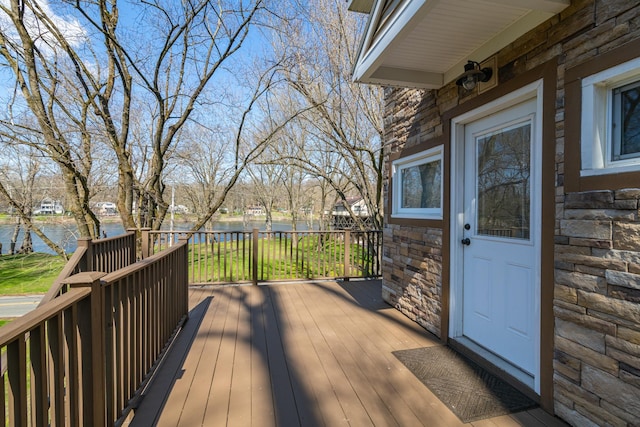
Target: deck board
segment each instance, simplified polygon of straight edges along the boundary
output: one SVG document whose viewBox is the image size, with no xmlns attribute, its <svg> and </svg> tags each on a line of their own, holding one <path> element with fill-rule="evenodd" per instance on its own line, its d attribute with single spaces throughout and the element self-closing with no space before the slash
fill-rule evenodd
<svg viewBox="0 0 640 427">
<path fill-rule="evenodd" d="M 250 300 L 251 302 L 251 314 L 253 325 L 251 329 L 251 409 L 251 417 L 260 415 L 262 424 L 266 427 L 273 427 L 277 426 L 276 421 L 272 390 L 272 385 L 271 376 L 268 369 L 268 361 L 266 360 L 268 335 L 265 332 L 265 316 L 264 314 L 265 306 L 268 300 L 265 292 L 252 292 Z"/>
<path fill-rule="evenodd" d="M 167 355 L 130 422 L 132 426 L 327 426 L 465 426 L 460 420 L 394 357 L 393 351 L 443 344 L 435 337 L 382 301 L 379 281 L 296 283 L 255 286 L 195 287 L 190 290 L 191 316 Z M 467 424 L 474 427 L 539 426 L 557 420 L 539 409 Z"/>
</svg>

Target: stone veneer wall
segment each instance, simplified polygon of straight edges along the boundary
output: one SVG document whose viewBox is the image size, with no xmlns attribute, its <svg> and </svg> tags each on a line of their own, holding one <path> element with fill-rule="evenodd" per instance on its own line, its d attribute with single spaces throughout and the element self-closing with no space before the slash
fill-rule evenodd
<svg viewBox="0 0 640 427">
<path fill-rule="evenodd" d="M 440 324 L 442 280 L 442 230 L 416 227 L 402 227 L 395 225 L 387 225 L 384 230 L 383 267 L 383 298 L 407 316 L 435 335 L 440 335 Z"/>
<path fill-rule="evenodd" d="M 442 270 L 442 229 L 390 224 L 387 208 L 383 233 L 383 299 L 429 331 L 439 337 L 441 324 Z M 440 114 L 443 110 L 437 106 L 445 99 L 439 90 L 437 96 L 433 91 L 386 88 L 385 93 L 386 104 L 385 111 L 392 113 L 385 118 L 385 155 L 390 154 L 442 135 L 442 127 Z M 448 88 L 449 94 L 456 93 L 448 98 L 457 101 L 457 88 Z M 388 163 L 385 163 L 385 189 L 388 189 Z M 389 193 L 385 191 L 385 200 Z"/>
<path fill-rule="evenodd" d="M 554 388 L 556 414 L 576 425 L 611 425 L 615 426 L 640 425 L 640 225 L 639 210 L 640 188 L 614 191 L 598 191 L 566 194 L 563 198 L 559 223 L 560 230 L 556 238 L 554 311 L 556 319 L 555 332 Z"/>
<path fill-rule="evenodd" d="M 640 38 L 640 2 L 626 0 L 573 0 L 570 7 L 496 54 L 500 84 L 554 58 L 558 61 L 555 124 L 556 169 L 555 286 L 554 402 L 556 414 L 575 426 L 605 425 L 624 426 L 640 426 L 640 191 L 640 182 L 629 184 L 630 189 L 564 194 L 564 73 L 566 69 L 585 62 L 626 42 Z M 390 224 L 387 212 L 384 231 L 383 270 L 383 298 L 431 332 L 439 336 L 442 304 L 442 229 Z M 443 134 L 442 114 L 475 96 L 466 94 L 452 83 L 436 91 L 386 88 L 385 155 L 392 154 Z"/>
</svg>

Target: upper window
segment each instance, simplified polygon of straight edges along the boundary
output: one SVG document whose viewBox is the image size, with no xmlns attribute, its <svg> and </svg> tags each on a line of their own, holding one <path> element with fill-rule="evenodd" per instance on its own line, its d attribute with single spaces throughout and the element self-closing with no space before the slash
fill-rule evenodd
<svg viewBox="0 0 640 427">
<path fill-rule="evenodd" d="M 583 104 L 581 126 L 582 175 L 597 175 L 597 174 L 640 170 L 640 58 L 619 65 L 582 79 L 582 98 Z"/>
<path fill-rule="evenodd" d="M 443 190 L 442 181 L 442 145 L 423 152 L 396 160 L 392 163 L 393 187 L 392 216 L 400 218 L 435 219 L 442 219 L 442 196 Z"/>
</svg>

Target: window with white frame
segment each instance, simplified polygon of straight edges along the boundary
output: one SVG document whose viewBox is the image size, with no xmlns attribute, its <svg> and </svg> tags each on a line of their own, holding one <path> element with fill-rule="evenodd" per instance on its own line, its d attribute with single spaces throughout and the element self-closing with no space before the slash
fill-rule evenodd
<svg viewBox="0 0 640 427">
<path fill-rule="evenodd" d="M 640 58 L 638 58 L 582 79 L 581 155 L 582 163 L 581 172 L 582 176 L 640 170 Z"/>
<path fill-rule="evenodd" d="M 432 219 L 442 219 L 442 195 L 443 191 L 442 174 L 443 167 L 442 163 L 442 145 L 434 148 L 409 156 L 395 160 L 392 164 L 393 197 L 392 202 L 392 217 L 401 218 Z"/>
</svg>

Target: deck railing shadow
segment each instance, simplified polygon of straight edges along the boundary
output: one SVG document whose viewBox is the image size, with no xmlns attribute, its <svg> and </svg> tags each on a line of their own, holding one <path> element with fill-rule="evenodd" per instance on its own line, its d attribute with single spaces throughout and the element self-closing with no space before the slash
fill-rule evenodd
<svg viewBox="0 0 640 427">
<path fill-rule="evenodd" d="M 269 371 L 269 384 L 275 412 L 260 414 L 264 419 L 274 417 L 273 423 L 264 421 L 266 425 L 290 426 L 311 426 L 322 425 L 319 415 L 312 412 L 313 406 L 308 392 L 300 379 L 304 372 L 297 372 L 288 362 L 287 349 L 283 348 L 281 335 L 284 321 L 281 316 L 283 311 L 280 307 L 281 303 L 268 286 L 249 287 L 241 286 L 235 288 L 229 304 L 238 304 L 240 309 L 250 320 L 249 334 L 235 339 L 252 348 L 259 359 L 256 363 Z M 194 341 L 199 338 L 204 339 L 212 334 L 211 330 L 201 330 L 203 316 L 210 307 L 211 297 L 193 307 L 189 320 L 175 341 L 144 395 L 143 401 L 129 424 L 132 427 L 143 427 L 155 425 L 161 416 L 168 398 L 178 378 L 182 378 L 185 360 Z M 199 399 L 204 406 L 208 396 L 194 396 L 193 399 Z M 181 425 L 190 425 L 190 422 L 180 418 Z M 248 298 L 249 290 L 259 295 Z M 218 369 L 230 369 L 230 366 L 222 366 Z M 187 418 L 193 414 L 184 414 Z"/>
<path fill-rule="evenodd" d="M 138 405 L 134 410 L 135 414 L 131 419 L 129 426 L 143 427 L 156 425 L 159 417 L 165 407 L 168 398 L 176 382 L 183 375 L 183 366 L 193 343 L 200 330 L 205 315 L 211 304 L 213 297 L 207 297 L 189 311 L 188 321 L 184 324 L 181 330 L 172 343 L 170 348 L 164 356 L 158 369 L 141 394 L 140 404 L 144 401 L 144 405 Z"/>
</svg>

